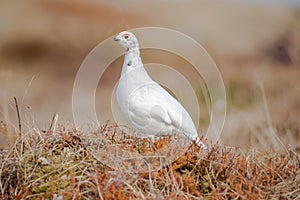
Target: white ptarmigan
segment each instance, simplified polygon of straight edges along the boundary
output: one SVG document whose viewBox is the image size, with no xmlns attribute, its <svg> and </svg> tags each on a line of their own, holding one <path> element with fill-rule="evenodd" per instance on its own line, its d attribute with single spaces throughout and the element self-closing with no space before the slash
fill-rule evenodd
<svg viewBox="0 0 300 200">
<path fill-rule="evenodd" d="M 182 105 L 157 83 L 153 81 L 144 68 L 140 55 L 139 45 L 136 37 L 132 32 L 124 31 L 119 33 L 114 39 L 114 40 L 118 42 L 126 49 L 124 61 L 120 78 L 116 92 L 117 101 L 120 107 L 122 113 L 128 121 L 131 126 L 141 132 L 149 136 L 168 135 L 168 134 L 177 133 L 183 135 L 196 142 L 200 146 L 205 149 L 205 146 L 199 138 L 196 128 L 188 112 L 184 109 Z"/>
</svg>

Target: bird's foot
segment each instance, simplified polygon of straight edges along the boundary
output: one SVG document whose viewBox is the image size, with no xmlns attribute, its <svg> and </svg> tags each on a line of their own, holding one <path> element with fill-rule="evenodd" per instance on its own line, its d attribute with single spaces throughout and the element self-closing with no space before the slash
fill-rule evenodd
<svg viewBox="0 0 300 200">
<path fill-rule="evenodd" d="M 195 141 L 195 144 L 202 149 L 205 150 L 208 148 L 206 146 L 199 137 L 197 137 L 197 138 L 192 141 Z"/>
</svg>

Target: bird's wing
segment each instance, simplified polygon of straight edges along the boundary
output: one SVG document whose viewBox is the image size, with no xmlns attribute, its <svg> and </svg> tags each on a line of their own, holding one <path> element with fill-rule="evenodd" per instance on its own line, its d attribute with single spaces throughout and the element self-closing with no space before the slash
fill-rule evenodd
<svg viewBox="0 0 300 200">
<path fill-rule="evenodd" d="M 139 88 L 133 92 L 130 96 L 129 101 L 129 119 L 132 124 L 139 129 L 144 132 L 148 134 L 163 133 L 170 133 L 174 130 L 180 130 L 184 132 L 189 135 L 193 135 L 196 131 L 192 120 L 189 115 L 186 111 L 176 99 L 172 97 L 169 93 L 156 83 L 151 83 Z"/>
</svg>

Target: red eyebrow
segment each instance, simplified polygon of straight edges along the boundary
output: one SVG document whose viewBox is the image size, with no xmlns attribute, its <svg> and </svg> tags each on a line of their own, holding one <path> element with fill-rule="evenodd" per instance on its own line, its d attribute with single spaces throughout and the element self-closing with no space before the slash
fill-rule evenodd
<svg viewBox="0 0 300 200">
<path fill-rule="evenodd" d="M 125 34 L 122 36 L 130 36 L 130 34 Z"/>
</svg>

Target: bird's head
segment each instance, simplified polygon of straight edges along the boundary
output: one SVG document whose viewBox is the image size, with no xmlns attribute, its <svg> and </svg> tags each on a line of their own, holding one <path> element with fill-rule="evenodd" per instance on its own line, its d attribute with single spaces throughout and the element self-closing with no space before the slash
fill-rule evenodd
<svg viewBox="0 0 300 200">
<path fill-rule="evenodd" d="M 134 49 L 139 47 L 137 38 L 136 37 L 134 34 L 128 31 L 123 31 L 119 33 L 114 39 L 114 41 L 116 41 L 120 43 L 126 50 L 127 48 L 127 51 L 131 49 Z"/>
</svg>

